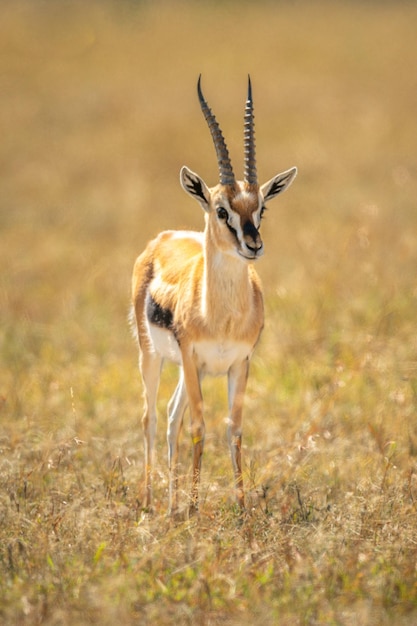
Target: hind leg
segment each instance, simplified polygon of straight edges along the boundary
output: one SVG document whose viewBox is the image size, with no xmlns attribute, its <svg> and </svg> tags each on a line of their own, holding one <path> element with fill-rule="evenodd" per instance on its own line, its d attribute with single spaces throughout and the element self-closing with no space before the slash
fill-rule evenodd
<svg viewBox="0 0 417 626">
<path fill-rule="evenodd" d="M 239 506 L 242 511 L 244 510 L 244 493 L 241 458 L 242 430 L 242 416 L 243 402 L 249 370 L 249 360 L 247 359 L 242 362 L 234 365 L 229 369 L 228 376 L 229 410 L 228 429 L 228 440 L 234 475 L 236 499 Z"/>
<path fill-rule="evenodd" d="M 180 431 L 182 426 L 184 413 L 188 404 L 187 394 L 184 381 L 183 371 L 180 367 L 180 378 L 175 391 L 168 405 L 168 423 L 167 430 L 168 452 L 169 480 L 169 514 L 171 515 L 175 513 L 178 507 L 178 444 Z"/>
<path fill-rule="evenodd" d="M 148 352 L 142 351 L 140 359 L 140 369 L 144 385 L 144 411 L 142 421 L 144 436 L 145 468 L 145 506 L 150 508 L 152 501 L 152 470 L 154 458 L 154 447 L 156 432 L 157 417 L 156 406 L 156 401 L 159 384 L 161 369 L 163 360 L 159 355 L 153 352 Z"/>
</svg>

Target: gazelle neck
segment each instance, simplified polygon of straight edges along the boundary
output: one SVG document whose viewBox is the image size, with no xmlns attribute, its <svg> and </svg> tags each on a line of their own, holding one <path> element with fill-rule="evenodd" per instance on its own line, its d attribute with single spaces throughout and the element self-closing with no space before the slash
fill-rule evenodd
<svg viewBox="0 0 417 626">
<path fill-rule="evenodd" d="M 247 316 L 251 306 L 251 287 L 249 277 L 249 266 L 247 262 L 215 247 L 211 241 L 210 234 L 206 229 L 205 234 L 204 257 L 204 268 L 202 286 L 202 306 L 204 315 L 209 322 L 219 328 L 229 324 L 232 317 L 237 322 L 243 316 Z"/>
</svg>

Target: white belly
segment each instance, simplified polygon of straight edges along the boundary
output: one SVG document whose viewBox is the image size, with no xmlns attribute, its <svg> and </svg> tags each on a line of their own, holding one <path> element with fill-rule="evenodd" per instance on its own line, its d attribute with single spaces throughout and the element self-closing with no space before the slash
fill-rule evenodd
<svg viewBox="0 0 417 626">
<path fill-rule="evenodd" d="M 153 324 L 148 324 L 148 332 L 154 349 L 162 358 L 167 359 L 178 364 L 182 363 L 181 355 L 178 343 L 170 330 L 159 327 Z"/>
<path fill-rule="evenodd" d="M 194 349 L 197 360 L 198 368 L 204 373 L 215 376 L 226 374 L 230 368 L 235 362 L 244 361 L 252 352 L 252 346 L 247 343 L 241 342 L 206 340 L 194 343 Z"/>
<path fill-rule="evenodd" d="M 225 340 L 221 341 L 209 340 L 202 340 L 194 344 L 194 352 L 198 368 L 202 373 L 214 376 L 223 375 L 227 373 L 230 368 L 235 362 L 239 362 L 244 360 L 252 353 L 252 346 L 244 342 L 234 342 Z M 172 332 L 166 329 L 150 324 L 148 326 L 149 334 L 154 350 L 164 358 L 181 365 L 182 360 L 179 346 Z"/>
</svg>

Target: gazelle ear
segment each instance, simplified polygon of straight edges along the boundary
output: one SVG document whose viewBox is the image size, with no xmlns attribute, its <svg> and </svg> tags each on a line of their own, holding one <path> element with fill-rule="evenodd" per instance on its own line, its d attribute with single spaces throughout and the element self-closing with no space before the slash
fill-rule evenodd
<svg viewBox="0 0 417 626">
<path fill-rule="evenodd" d="M 208 211 L 210 207 L 210 193 L 208 188 L 204 181 L 195 173 L 185 166 L 183 166 L 180 173 L 180 181 L 184 190 L 192 196 L 196 198 L 204 210 Z"/>
<path fill-rule="evenodd" d="M 290 169 L 277 175 L 270 180 L 266 183 L 261 186 L 261 192 L 265 203 L 280 193 L 286 190 L 293 181 L 297 174 L 297 169 L 298 168 L 294 167 Z"/>
</svg>

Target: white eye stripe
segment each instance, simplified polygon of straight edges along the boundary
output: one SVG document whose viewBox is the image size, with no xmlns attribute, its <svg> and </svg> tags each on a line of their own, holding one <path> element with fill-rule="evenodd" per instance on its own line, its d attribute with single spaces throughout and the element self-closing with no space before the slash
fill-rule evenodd
<svg viewBox="0 0 417 626">
<path fill-rule="evenodd" d="M 235 211 L 232 208 L 229 212 L 229 219 L 228 221 L 230 225 L 236 232 L 239 240 L 242 241 L 242 235 L 241 218 L 239 214 Z"/>
<path fill-rule="evenodd" d="M 256 228 L 259 228 L 261 222 L 264 209 L 263 203 L 259 203 L 259 205 L 257 209 L 252 212 L 252 217 L 254 225 L 255 223 Z"/>
</svg>

